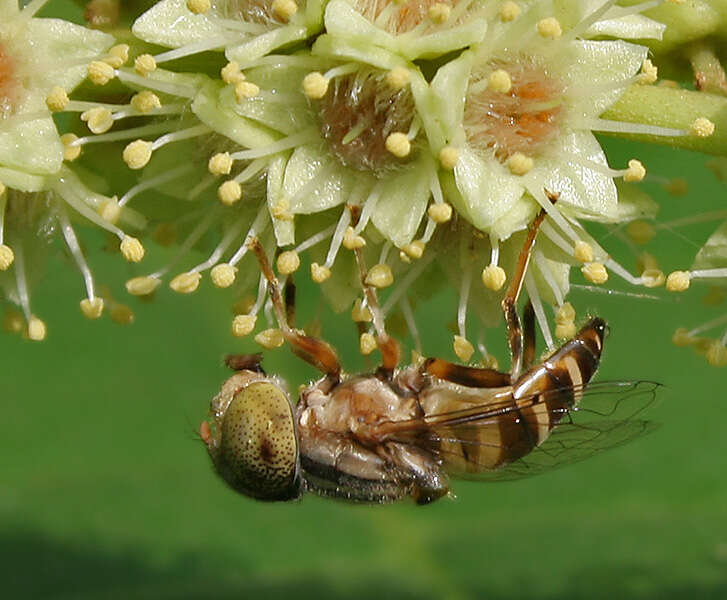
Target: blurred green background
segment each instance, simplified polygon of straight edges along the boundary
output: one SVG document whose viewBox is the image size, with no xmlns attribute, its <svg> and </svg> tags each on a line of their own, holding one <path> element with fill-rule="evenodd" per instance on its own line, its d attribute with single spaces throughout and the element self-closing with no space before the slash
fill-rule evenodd
<svg viewBox="0 0 727 600">
<path fill-rule="evenodd" d="M 656 291 L 657 300 L 574 292 L 572 299 L 580 314 L 601 314 L 611 326 L 599 380 L 633 378 L 658 380 L 668 386 L 648 416 L 663 425 L 656 433 L 585 462 L 522 482 L 491 484 L 455 482 L 457 498 L 421 508 L 408 503 L 389 506 L 352 506 L 311 496 L 292 504 L 261 504 L 233 494 L 215 477 L 195 429 L 228 371 L 220 365 L 226 353 L 251 350 L 253 345 L 230 337 L 228 300 L 206 282 L 197 294 L 181 297 L 164 288 L 152 304 L 133 303 L 137 322 L 128 327 L 82 319 L 77 303 L 84 292 L 69 260 L 54 259 L 32 303 L 49 327 L 48 341 L 39 344 L 1 336 L 0 406 L 3 428 L 0 455 L 0 577 L 5 598 L 169 599 L 174 598 L 349 598 L 628 599 L 727 598 L 726 371 L 712 368 L 690 350 L 673 347 L 669 340 L 676 326 L 694 327 L 721 313 L 700 303 L 701 288 L 684 297 Z M 690 194 L 682 199 L 661 194 L 663 221 L 723 206 L 727 191 L 704 166 L 704 157 L 606 141 L 612 165 L 637 155 L 656 177 L 687 176 Z M 457 310 L 452 297 L 442 294 L 420 307 L 425 353 L 453 358 L 448 324 Z M 685 267 L 716 222 L 661 232 L 650 249 L 663 259 L 664 271 Z M 338 347 L 349 370 L 361 369 L 353 326 L 345 319 L 325 319 L 324 336 Z M 266 370 L 286 376 L 293 389 L 315 375 L 284 348 L 265 354 Z M 89 244 L 92 267 L 118 290 L 133 269 Z M 301 313 L 315 312 L 317 287 L 300 285 Z M 507 365 L 503 332 L 497 345 L 501 365 Z M 626 251 L 619 258 L 634 270 L 634 256 Z M 658 180 L 650 189 L 659 194 Z"/>
</svg>

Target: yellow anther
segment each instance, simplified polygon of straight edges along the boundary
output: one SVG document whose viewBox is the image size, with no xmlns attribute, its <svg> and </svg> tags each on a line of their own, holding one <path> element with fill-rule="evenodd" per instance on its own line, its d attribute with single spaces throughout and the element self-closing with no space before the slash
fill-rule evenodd
<svg viewBox="0 0 727 600">
<path fill-rule="evenodd" d="M 496 357 L 492 355 L 482 358 L 480 362 L 481 366 L 485 368 L 491 368 L 489 369 L 499 370 L 499 363 Z"/>
<path fill-rule="evenodd" d="M 255 84 L 248 81 L 244 80 L 242 81 L 238 81 L 235 85 L 235 97 L 238 102 L 242 102 L 243 100 L 257 96 L 260 92 L 260 88 Z"/>
<path fill-rule="evenodd" d="M 40 319 L 36 317 L 32 316 L 29 320 L 28 324 L 27 333 L 28 338 L 33 341 L 42 341 L 46 338 L 47 332 L 46 326 L 44 322 Z"/>
<path fill-rule="evenodd" d="M 298 12 L 298 6 L 294 0 L 273 0 L 271 7 L 273 13 L 277 19 L 285 23 L 286 23 Z"/>
<path fill-rule="evenodd" d="M 64 147 L 64 152 L 63 156 L 64 160 L 71 162 L 77 159 L 81 153 L 81 146 L 77 145 L 73 146 L 71 145 L 79 139 L 78 136 L 72 133 L 67 133 L 59 137 Z"/>
<path fill-rule="evenodd" d="M 698 137 L 708 137 L 712 135 L 715 130 L 715 124 L 707 118 L 703 117 L 699 117 L 693 121 L 690 127 L 690 132 L 694 135 Z"/>
<path fill-rule="evenodd" d="M 631 159 L 628 163 L 628 167 L 624 175 L 624 181 L 629 182 L 639 182 L 643 180 L 646 174 L 646 170 L 644 166 L 640 161 L 635 159 Z"/>
<path fill-rule="evenodd" d="M 227 84 L 236 84 L 245 80 L 245 75 L 241 72 L 239 64 L 235 61 L 230 61 L 221 69 L 220 74 L 223 81 Z"/>
<path fill-rule="evenodd" d="M 501 6 L 500 11 L 500 18 L 505 22 L 509 22 L 514 20 L 521 14 L 522 10 L 519 5 L 515 2 L 508 0 Z"/>
<path fill-rule="evenodd" d="M 228 180 L 219 186 L 217 193 L 218 198 L 225 206 L 231 206 L 237 202 L 242 198 L 242 187 L 236 180 Z"/>
<path fill-rule="evenodd" d="M 402 248 L 403 252 L 410 258 L 415 259 L 421 258 L 426 247 L 426 243 L 421 240 L 415 240 Z"/>
<path fill-rule="evenodd" d="M 226 263 L 222 263 L 213 267 L 210 272 L 211 279 L 214 286 L 220 288 L 228 288 L 234 283 L 238 269 L 234 266 Z"/>
<path fill-rule="evenodd" d="M 488 80 L 488 88 L 495 92 L 502 93 L 506 93 L 510 91 L 512 87 L 512 81 L 508 72 L 502 69 L 497 69 L 490 74 Z"/>
<path fill-rule="evenodd" d="M 474 352 L 474 346 L 465 338 L 456 334 L 454 337 L 453 346 L 454 351 L 458 358 L 463 362 L 469 362 Z"/>
<path fill-rule="evenodd" d="M 594 254 L 592 246 L 588 243 L 580 240 L 575 243 L 573 252 L 574 258 L 580 262 L 585 263 L 594 261 Z"/>
<path fill-rule="evenodd" d="M 596 262 L 590 262 L 583 265 L 581 268 L 584 277 L 592 283 L 599 285 L 605 283 L 608 279 L 609 276 L 606 268 L 602 263 Z"/>
<path fill-rule="evenodd" d="M 650 222 L 642 220 L 635 220 L 628 224 L 625 230 L 627 234 L 634 243 L 642 245 L 647 244 L 657 234 L 653 226 Z"/>
<path fill-rule="evenodd" d="M 411 151 L 411 144 L 406 134 L 401 132 L 396 132 L 388 135 L 385 141 L 386 150 L 398 158 L 403 158 L 409 155 Z"/>
<path fill-rule="evenodd" d="M 669 181 L 663 188 L 670 194 L 676 196 L 683 196 L 687 194 L 688 190 L 688 184 L 686 180 L 682 178 L 674 178 Z"/>
<path fill-rule="evenodd" d="M 283 221 L 293 221 L 294 215 L 289 211 L 290 206 L 288 198 L 283 196 L 272 206 L 271 213 L 274 218 Z"/>
<path fill-rule="evenodd" d="M 576 312 L 574 308 L 571 303 L 565 301 L 557 310 L 555 316 L 556 323 L 561 323 L 566 324 L 574 321 L 576 316 Z"/>
<path fill-rule="evenodd" d="M 155 277 L 145 276 L 133 278 L 127 281 L 125 285 L 128 293 L 135 296 L 145 296 L 149 295 L 155 291 L 161 283 L 161 280 Z"/>
<path fill-rule="evenodd" d="M 187 294 L 192 293 L 197 290 L 201 279 L 201 273 L 197 272 L 186 272 L 178 275 L 171 280 L 168 286 L 174 291 L 181 294 Z"/>
<path fill-rule="evenodd" d="M 116 323 L 122 325 L 127 325 L 134 322 L 134 313 L 128 306 L 114 303 L 109 312 L 110 318 Z"/>
<path fill-rule="evenodd" d="M 349 250 L 353 250 L 361 248 L 366 245 L 366 240 L 360 235 L 356 234 L 353 227 L 349 226 L 345 232 L 342 242 L 343 246 Z"/>
<path fill-rule="evenodd" d="M 381 263 L 380 264 L 374 265 L 368 272 L 365 278 L 365 284 L 381 289 L 389 286 L 395 281 L 390 267 L 387 264 Z"/>
<path fill-rule="evenodd" d="M 129 236 L 125 236 L 120 245 L 121 252 L 125 259 L 131 262 L 137 263 L 141 261 L 145 254 L 145 250 L 139 239 Z"/>
<path fill-rule="evenodd" d="M 97 297 L 92 299 L 86 298 L 80 301 L 80 308 L 85 317 L 89 319 L 98 319 L 102 315 L 104 307 L 104 299 Z"/>
<path fill-rule="evenodd" d="M 54 86 L 49 93 L 46 99 L 46 105 L 51 112 L 59 112 L 65 110 L 70 100 L 65 89 L 59 86 Z"/>
<path fill-rule="evenodd" d="M 440 162 L 443 167 L 448 170 L 452 170 L 456 165 L 459 159 L 459 151 L 455 148 L 451 146 L 446 146 L 440 150 L 439 157 Z"/>
<path fill-rule="evenodd" d="M 255 315 L 245 314 L 240 314 L 235 317 L 232 322 L 232 332 L 235 337 L 243 337 L 251 333 L 254 329 L 256 324 L 257 318 Z"/>
<path fill-rule="evenodd" d="M 556 337 L 561 340 L 565 340 L 573 338 L 576 335 L 577 329 L 573 321 L 569 321 L 567 322 L 560 322 L 556 324 L 555 333 Z"/>
<path fill-rule="evenodd" d="M 302 89 L 305 96 L 310 99 L 321 99 L 326 95 L 330 81 L 319 72 L 311 72 L 305 76 L 302 82 Z"/>
<path fill-rule="evenodd" d="M 283 275 L 288 275 L 293 273 L 299 269 L 301 261 L 298 253 L 292 249 L 281 253 L 279 255 L 276 262 L 278 271 Z"/>
<path fill-rule="evenodd" d="M 13 250 L 9 246 L 4 244 L 0 244 L 0 271 L 6 271 L 13 263 L 15 258 Z"/>
<path fill-rule="evenodd" d="M 506 274 L 503 268 L 493 264 L 490 264 L 483 269 L 482 274 L 482 282 L 487 288 L 493 291 L 499 291 L 503 286 L 506 280 Z"/>
<path fill-rule="evenodd" d="M 389 86 L 395 90 L 400 90 L 410 83 L 410 73 L 408 69 L 402 66 L 398 66 L 389 71 L 386 76 L 386 81 Z"/>
<path fill-rule="evenodd" d="M 134 66 L 135 71 L 141 76 L 145 77 L 157 69 L 156 59 L 150 54 L 142 54 L 135 59 Z"/>
<path fill-rule="evenodd" d="M 541 20 L 537 23 L 537 28 L 538 32 L 542 37 L 552 39 L 557 39 L 561 37 L 563 32 L 560 22 L 554 17 L 548 17 Z"/>
<path fill-rule="evenodd" d="M 662 286 L 665 282 L 665 275 L 662 270 L 656 269 L 647 269 L 641 274 L 642 283 L 645 287 L 649 288 L 653 288 Z"/>
<path fill-rule="evenodd" d="M 24 321 L 22 313 L 14 309 L 6 309 L 3 318 L 3 329 L 9 333 L 22 333 L 24 326 Z"/>
<path fill-rule="evenodd" d="M 727 348 L 725 348 L 719 340 L 714 340 L 709 346 L 706 355 L 707 362 L 712 366 L 718 367 L 727 366 Z"/>
<path fill-rule="evenodd" d="M 687 271 L 675 271 L 670 273 L 666 281 L 666 290 L 673 292 L 682 292 L 687 290 L 690 286 L 691 280 L 691 274 Z"/>
<path fill-rule="evenodd" d="M 448 222 L 452 217 L 452 205 L 442 202 L 444 203 L 435 203 L 430 205 L 427 211 L 428 216 L 436 223 L 441 224 Z"/>
<path fill-rule="evenodd" d="M 233 163 L 233 161 L 228 151 L 223 153 L 218 153 L 209 158 L 208 167 L 210 173 L 217 176 L 230 174 Z"/>
<path fill-rule="evenodd" d="M 359 347 L 362 355 L 368 355 L 372 353 L 377 347 L 377 343 L 375 337 L 370 333 L 366 332 L 361 334 L 360 339 Z"/>
<path fill-rule="evenodd" d="M 351 317 L 354 322 L 371 322 L 373 317 L 371 312 L 367 306 L 363 306 L 362 300 L 359 297 L 354 303 L 352 310 Z"/>
<path fill-rule="evenodd" d="M 642 66 L 641 72 L 638 77 L 638 82 L 644 84 L 652 84 L 656 82 L 658 78 L 658 71 L 657 67 L 653 64 L 651 60 L 647 58 L 643 61 Z"/>
<path fill-rule="evenodd" d="M 104 200 L 98 208 L 98 213 L 102 218 L 110 223 L 115 224 L 117 223 L 121 215 L 122 209 L 117 200 L 116 197 Z"/>
<path fill-rule="evenodd" d="M 115 69 L 110 65 L 103 61 L 92 61 L 88 67 L 88 79 L 93 83 L 102 86 L 110 82 L 116 75 Z"/>
<path fill-rule="evenodd" d="M 122 157 L 127 166 L 132 169 L 135 170 L 141 169 L 147 165 L 153 153 L 152 142 L 149 142 L 139 139 L 127 145 L 123 152 Z"/>
<path fill-rule="evenodd" d="M 280 329 L 272 328 L 261 331 L 254 338 L 255 342 L 267 349 L 272 349 L 281 347 L 285 340 L 283 333 Z"/>
<path fill-rule="evenodd" d="M 314 282 L 318 283 L 322 283 L 329 279 L 331 275 L 331 270 L 327 267 L 314 262 L 311 265 L 311 276 Z"/>
<path fill-rule="evenodd" d="M 673 333 L 672 340 L 673 344 L 679 347 L 685 347 L 691 345 L 695 341 L 695 337 L 688 332 L 685 328 L 679 328 Z"/>
<path fill-rule="evenodd" d="M 507 159 L 507 166 L 512 174 L 520 176 L 524 175 L 531 171 L 534 165 L 533 159 L 519 152 L 516 152 Z"/>
<path fill-rule="evenodd" d="M 194 14 L 204 14 L 208 12 L 211 8 L 211 4 L 210 0 L 187 0 L 187 9 Z"/>
<path fill-rule="evenodd" d="M 104 61 L 108 64 L 117 69 L 124 65 L 129 60 L 129 45 L 125 44 L 118 44 L 109 49 L 108 53 Z"/>
<path fill-rule="evenodd" d="M 151 112 L 153 110 L 161 107 L 161 102 L 158 96 L 153 92 L 149 90 L 143 90 L 133 96 L 130 102 L 131 106 L 136 110 L 144 114 Z"/>
<path fill-rule="evenodd" d="M 431 6 L 428 11 L 429 18 L 435 23 L 442 24 L 446 22 L 449 18 L 451 13 L 451 9 L 449 5 L 445 3 L 441 2 L 437 2 Z"/>
<path fill-rule="evenodd" d="M 399 252 L 399 258 L 402 262 L 406 264 L 410 264 L 411 262 L 411 258 L 402 250 L 400 251 Z"/>
<path fill-rule="evenodd" d="M 101 107 L 96 107 L 86 111 L 81 114 L 81 120 L 87 123 L 87 125 L 90 131 L 95 134 L 99 134 L 107 132 L 113 126 L 113 115 L 109 109 Z"/>
</svg>

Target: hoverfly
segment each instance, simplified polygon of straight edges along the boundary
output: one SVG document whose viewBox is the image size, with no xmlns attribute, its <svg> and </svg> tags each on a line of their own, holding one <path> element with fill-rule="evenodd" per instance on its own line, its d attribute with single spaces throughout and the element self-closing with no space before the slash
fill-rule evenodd
<svg viewBox="0 0 727 600">
<path fill-rule="evenodd" d="M 382 363 L 374 374 L 344 375 L 334 350 L 326 342 L 306 335 L 289 324 L 281 286 L 259 241 L 250 241 L 266 279 L 276 318 L 293 352 L 324 373 L 321 379 L 300 389 L 298 402 L 293 406 L 283 381 L 262 371 L 260 355 L 228 356 L 227 365 L 236 370 L 211 402 L 209 420 L 201 422 L 200 433 L 218 474 L 236 491 L 259 500 L 278 501 L 297 499 L 306 492 L 358 502 L 385 503 L 411 496 L 417 504 L 427 504 L 449 494 L 449 478 L 496 480 L 527 476 L 625 442 L 649 430 L 649 423 L 633 417 L 654 399 L 658 384 L 646 382 L 589 383 L 598 368 L 607 327 L 602 318 L 592 318 L 579 332 L 540 364 L 534 364 L 535 346 L 534 310 L 528 301 L 521 324 L 516 305 L 538 229 L 546 213 L 541 211 L 530 227 L 510 285 L 502 302 L 512 357 L 511 372 L 457 365 L 436 357 L 399 369 L 399 344 L 386 333 L 375 290 L 365 283 L 367 272 L 360 249 L 355 251 L 367 304 L 372 312 Z"/>
</svg>

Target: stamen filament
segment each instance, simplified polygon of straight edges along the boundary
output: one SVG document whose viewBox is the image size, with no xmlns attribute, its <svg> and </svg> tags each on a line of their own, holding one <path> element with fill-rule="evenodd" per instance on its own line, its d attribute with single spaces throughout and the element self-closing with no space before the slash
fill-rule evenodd
<svg viewBox="0 0 727 600">
<path fill-rule="evenodd" d="M 270 144 L 258 148 L 241 151 L 231 154 L 231 158 L 235 160 L 243 160 L 254 159 L 275 154 L 295 147 L 316 141 L 319 137 L 318 132 L 312 128 L 287 137 Z"/>
<path fill-rule="evenodd" d="M 58 209 L 58 217 L 67 246 L 76 262 L 82 274 L 87 294 L 87 298 L 92 302 L 95 298 L 94 281 L 89 267 L 84 257 L 75 233 L 68 218 L 65 208 L 61 205 Z"/>
<path fill-rule="evenodd" d="M 138 184 L 130 189 L 118 202 L 119 206 L 123 207 L 127 203 L 135 196 L 149 189 L 176 179 L 189 172 L 194 168 L 190 165 L 184 165 L 177 168 L 157 176 Z"/>
<path fill-rule="evenodd" d="M 231 266 L 235 266 L 245 255 L 249 250 L 248 244 L 252 238 L 257 236 L 259 232 L 263 229 L 265 223 L 269 216 L 268 206 L 264 204 L 260 209 L 254 221 L 247 234 L 243 243 L 237 251 L 228 262 Z"/>
<path fill-rule="evenodd" d="M 137 74 L 132 71 L 124 69 L 116 71 L 117 76 L 120 81 L 143 88 L 151 88 L 157 91 L 175 96 L 193 99 L 198 92 L 194 87 L 159 81 L 151 77 L 144 77 Z"/>
</svg>

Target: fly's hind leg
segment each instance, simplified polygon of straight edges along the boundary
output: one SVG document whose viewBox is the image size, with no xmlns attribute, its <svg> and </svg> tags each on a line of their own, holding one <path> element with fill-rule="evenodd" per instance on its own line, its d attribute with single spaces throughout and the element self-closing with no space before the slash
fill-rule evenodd
<svg viewBox="0 0 727 600">
<path fill-rule="evenodd" d="M 422 364 L 421 371 L 440 379 L 461 385 L 474 388 L 490 388 L 508 386 L 511 382 L 511 377 L 509 373 L 504 373 L 493 369 L 469 367 L 457 364 L 438 358 L 429 358 Z"/>
<path fill-rule="evenodd" d="M 517 311 L 517 303 L 535 242 L 538 230 L 547 213 L 542 209 L 531 224 L 528 230 L 525 241 L 519 255 L 511 282 L 501 303 L 508 332 L 508 341 L 512 357 L 511 376 L 513 380 L 517 379 L 523 367 L 524 358 L 526 362 L 531 361 L 534 354 L 534 323 L 531 336 L 528 332 L 524 357 L 523 339 L 523 331 Z M 549 200 L 554 203 L 557 201 L 557 195 L 551 193 L 546 190 Z M 530 326 L 526 322 L 526 327 Z"/>
<path fill-rule="evenodd" d="M 535 357 L 536 344 L 535 314 L 531 301 L 528 299 L 523 312 L 523 368 L 527 370 L 533 365 Z"/>
<path fill-rule="evenodd" d="M 275 275 L 268 259 L 262 246 L 257 238 L 253 238 L 249 243 L 258 260 L 262 272 L 268 282 L 268 289 L 275 314 L 284 337 L 295 354 L 325 374 L 327 379 L 331 385 L 337 384 L 340 379 L 341 367 L 336 354 L 332 347 L 324 341 L 304 334 L 290 325 L 279 281 Z"/>
</svg>

